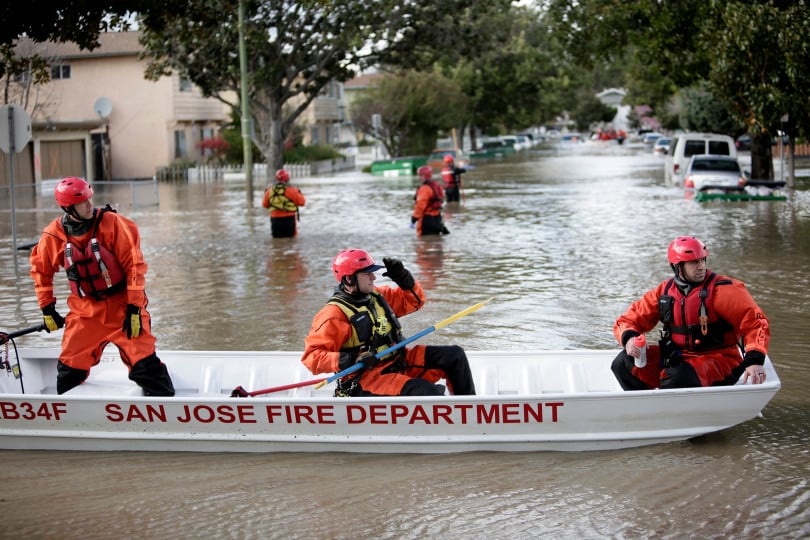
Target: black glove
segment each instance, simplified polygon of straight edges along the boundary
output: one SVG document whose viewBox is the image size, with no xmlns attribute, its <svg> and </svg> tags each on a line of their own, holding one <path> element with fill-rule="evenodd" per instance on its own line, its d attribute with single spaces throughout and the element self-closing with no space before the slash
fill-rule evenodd
<svg viewBox="0 0 810 540">
<path fill-rule="evenodd" d="M 379 359 L 371 352 L 365 352 L 355 355 L 349 352 L 341 352 L 339 356 L 339 362 L 338 367 L 339 371 L 343 371 L 351 367 L 356 363 L 362 363 L 367 367 L 372 367 L 378 363 L 379 363 Z"/>
<path fill-rule="evenodd" d="M 358 355 L 357 359 L 357 363 L 363 363 L 366 368 L 371 368 L 377 365 L 380 360 L 372 353 L 367 351 L 362 353 Z"/>
<path fill-rule="evenodd" d="M 419 220 L 420 219 L 414 216 L 411 216 L 411 224 L 414 224 L 418 222 Z"/>
<path fill-rule="evenodd" d="M 409 290 L 413 289 L 415 282 L 413 277 L 400 260 L 392 258 L 382 258 L 387 270 L 382 275 L 390 278 L 393 281 L 402 289 Z"/>
<path fill-rule="evenodd" d="M 122 330 L 127 334 L 127 337 L 131 339 L 139 337 L 141 330 L 141 322 L 140 307 L 128 303 Z"/>
<path fill-rule="evenodd" d="M 54 302 L 41 309 L 43 316 L 43 321 L 46 328 L 45 328 L 48 333 L 60 329 L 64 326 L 65 322 L 64 318 L 56 311 Z"/>
</svg>

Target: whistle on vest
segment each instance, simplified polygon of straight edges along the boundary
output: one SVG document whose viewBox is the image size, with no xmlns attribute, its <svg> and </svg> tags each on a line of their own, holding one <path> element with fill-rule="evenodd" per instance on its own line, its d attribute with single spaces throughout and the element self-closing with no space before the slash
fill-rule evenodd
<svg viewBox="0 0 810 540">
<path fill-rule="evenodd" d="M 100 253 L 100 249 L 97 241 L 94 237 L 91 240 L 91 250 L 98 263 L 100 269 L 105 283 L 108 288 L 112 287 L 112 283 L 110 275 L 108 270 L 101 257 Z"/>
</svg>

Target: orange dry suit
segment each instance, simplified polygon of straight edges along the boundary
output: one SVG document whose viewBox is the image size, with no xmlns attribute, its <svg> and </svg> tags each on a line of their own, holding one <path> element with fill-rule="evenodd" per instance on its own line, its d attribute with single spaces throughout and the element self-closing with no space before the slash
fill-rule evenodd
<svg viewBox="0 0 810 540">
<path fill-rule="evenodd" d="M 423 305 L 425 297 L 421 286 L 417 281 L 412 290 L 406 290 L 384 286 L 378 287 L 371 294 L 358 297 L 349 295 L 338 288 L 327 303 L 314 317 L 305 345 L 302 362 L 314 374 L 338 372 L 341 353 L 355 355 L 361 351 L 380 351 L 402 340 L 398 317 L 417 311 Z M 374 368 L 366 368 L 346 377 L 343 387 L 356 382 L 350 395 L 399 395 L 406 383 L 413 378 L 418 377 L 433 383 L 446 376 L 443 370 L 425 368 L 425 344 L 411 347 L 405 347 L 386 356 Z"/>
<path fill-rule="evenodd" d="M 462 183 L 461 175 L 467 170 L 459 167 L 446 165 L 442 168 L 441 173 L 447 202 L 458 202 L 460 199 L 460 191 Z"/>
<path fill-rule="evenodd" d="M 305 197 L 299 189 L 282 182 L 279 182 L 265 190 L 262 203 L 263 207 L 270 210 L 270 218 L 276 218 L 291 217 L 296 216 L 299 207 L 305 205 Z"/>
<path fill-rule="evenodd" d="M 425 180 L 418 188 L 415 195 L 415 205 L 411 220 L 416 220 L 417 225 L 416 229 L 419 236 L 426 234 L 439 234 L 442 232 L 443 224 L 441 216 L 441 211 L 444 200 L 444 190 L 438 183 L 432 180 Z"/>
<path fill-rule="evenodd" d="M 683 360 L 692 366 L 702 386 L 733 383 L 746 366 L 764 362 L 770 339 L 769 322 L 742 282 L 707 271 L 707 276 L 700 285 L 691 287 L 685 294 L 672 278 L 663 282 L 632 305 L 615 323 L 614 335 L 622 346 L 632 337 L 652 330 L 659 321 L 663 323 L 662 338 L 658 346 L 648 347 L 648 362 L 645 368 L 632 368 L 633 375 L 653 388 L 658 387 L 663 373 L 662 369 Z M 741 357 L 740 348 L 741 346 L 746 357 Z M 658 363 L 649 359 L 659 358 Z"/>
<path fill-rule="evenodd" d="M 34 281 L 38 304 L 41 308 L 56 302 L 53 283 L 54 273 L 65 267 L 71 291 L 67 299 L 68 308 L 59 360 L 71 368 L 88 371 L 100 361 L 103 349 L 110 342 L 118 347 L 122 359 L 130 370 L 138 362 L 154 355 L 156 340 L 151 331 L 150 315 L 146 309 L 148 301 L 145 292 L 145 277 L 147 266 L 140 249 L 139 232 L 134 222 L 118 214 L 109 207 L 95 211 L 91 226 L 80 226 L 65 216 L 55 219 L 44 230 L 30 257 L 30 273 Z M 126 316 L 128 303 L 140 308 L 141 332 L 137 338 L 130 339 L 121 328 Z"/>
</svg>

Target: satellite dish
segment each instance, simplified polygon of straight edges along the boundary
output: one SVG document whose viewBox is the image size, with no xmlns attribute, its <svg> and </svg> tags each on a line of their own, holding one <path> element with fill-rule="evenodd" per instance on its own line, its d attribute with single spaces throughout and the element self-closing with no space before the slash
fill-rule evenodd
<svg viewBox="0 0 810 540">
<path fill-rule="evenodd" d="M 109 98 L 103 97 L 99 97 L 94 104 L 94 111 L 102 118 L 107 118 L 111 114 L 112 110 L 112 104 Z"/>
</svg>

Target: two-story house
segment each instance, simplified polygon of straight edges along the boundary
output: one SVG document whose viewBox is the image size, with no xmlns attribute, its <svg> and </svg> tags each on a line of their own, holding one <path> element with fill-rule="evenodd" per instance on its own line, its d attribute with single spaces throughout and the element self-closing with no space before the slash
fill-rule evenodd
<svg viewBox="0 0 810 540">
<path fill-rule="evenodd" d="M 21 184 L 73 175 L 86 177 L 90 180 L 152 178 L 158 168 L 180 161 L 195 161 L 202 157 L 196 143 L 215 134 L 229 118 L 222 102 L 213 98 L 204 98 L 197 87 L 175 75 L 150 82 L 143 77 L 147 61 L 139 59 L 139 31 L 100 34 L 101 46 L 91 51 L 81 50 L 73 43 L 37 44 L 38 52 L 50 62 L 51 81 L 37 89 L 36 98 L 47 103 L 31 104 L 33 133 L 32 140 L 18 158 Z M 7 185 L 7 173 L 4 167 L 0 177 Z"/>
</svg>

